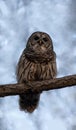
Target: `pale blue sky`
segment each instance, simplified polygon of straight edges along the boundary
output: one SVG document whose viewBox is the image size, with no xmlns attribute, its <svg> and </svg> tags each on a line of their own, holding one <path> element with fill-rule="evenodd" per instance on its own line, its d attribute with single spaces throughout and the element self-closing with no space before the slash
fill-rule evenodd
<svg viewBox="0 0 76 130">
<path fill-rule="evenodd" d="M 16 68 L 18 60 L 24 48 L 25 48 L 28 37 L 35 31 L 43 31 L 49 34 L 51 37 L 53 41 L 54 49 L 56 53 L 57 57 L 57 67 L 58 73 L 57 77 L 58 77 L 71 74 L 76 74 L 76 28 L 75 24 L 76 16 L 75 12 L 76 10 L 76 1 L 68 0 L 62 1 L 64 0 L 46 0 L 48 1 L 41 0 L 35 1 L 37 0 L 0 0 L 0 84 L 13 83 L 17 82 L 16 79 Z M 55 90 L 47 92 L 43 92 L 41 96 L 39 105 L 37 109 L 33 114 L 31 114 L 25 113 L 19 110 L 18 100 L 18 96 L 13 96 L 2 98 L 0 98 L 0 130 L 19 130 L 23 129 L 30 130 L 71 130 L 76 130 L 75 126 L 76 122 L 76 87 L 71 87 L 73 88 L 67 88 L 59 90 Z"/>
</svg>

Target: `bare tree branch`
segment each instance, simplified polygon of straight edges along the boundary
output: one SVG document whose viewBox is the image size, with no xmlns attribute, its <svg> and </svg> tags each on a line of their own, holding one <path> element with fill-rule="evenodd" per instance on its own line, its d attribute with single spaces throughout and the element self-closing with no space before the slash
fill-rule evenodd
<svg viewBox="0 0 76 130">
<path fill-rule="evenodd" d="M 66 87 L 70 87 L 76 85 L 76 75 L 69 75 L 71 76 L 67 76 L 60 78 L 58 78 L 50 80 L 38 81 L 31 81 L 27 83 L 23 84 L 23 83 L 10 84 L 4 85 L 0 85 L 0 97 L 9 96 L 14 95 L 18 95 L 26 93 L 30 91 L 37 93 L 44 91 L 53 90 L 54 89 L 58 89 Z"/>
</svg>

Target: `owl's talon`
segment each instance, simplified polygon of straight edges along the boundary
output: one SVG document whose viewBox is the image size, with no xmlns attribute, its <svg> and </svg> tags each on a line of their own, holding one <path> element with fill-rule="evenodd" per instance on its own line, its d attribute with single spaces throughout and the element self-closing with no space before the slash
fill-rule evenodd
<svg viewBox="0 0 76 130">
<path fill-rule="evenodd" d="M 30 92 L 33 92 L 32 85 L 27 81 L 25 82 L 28 87 L 28 91 Z"/>
</svg>

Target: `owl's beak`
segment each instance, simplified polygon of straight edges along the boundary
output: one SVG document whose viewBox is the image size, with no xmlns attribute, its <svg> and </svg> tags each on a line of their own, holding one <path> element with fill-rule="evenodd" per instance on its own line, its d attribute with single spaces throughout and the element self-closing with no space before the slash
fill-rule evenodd
<svg viewBox="0 0 76 130">
<path fill-rule="evenodd" d="M 44 44 L 43 43 L 40 39 L 39 44 L 40 45 Z"/>
</svg>

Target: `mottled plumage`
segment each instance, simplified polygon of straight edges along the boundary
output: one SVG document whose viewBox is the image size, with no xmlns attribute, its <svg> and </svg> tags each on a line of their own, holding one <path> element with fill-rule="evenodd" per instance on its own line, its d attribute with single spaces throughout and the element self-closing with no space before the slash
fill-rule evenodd
<svg viewBox="0 0 76 130">
<path fill-rule="evenodd" d="M 36 32 L 34 33 L 29 37 L 26 47 L 23 52 L 21 56 L 18 64 L 17 73 L 17 79 L 19 83 L 30 81 L 35 81 L 39 80 L 42 81 L 40 80 L 52 79 L 56 77 L 56 55 L 54 51 L 53 50 L 53 46 L 52 41 L 48 34 L 47 34 L 43 32 Z M 20 102 L 19 100 L 20 107 L 22 110 L 30 112 L 30 113 L 34 111 L 34 110 L 37 106 L 39 101 L 40 95 L 41 94 L 32 93 L 34 92 L 30 92 L 24 95 L 20 95 Z"/>
</svg>

